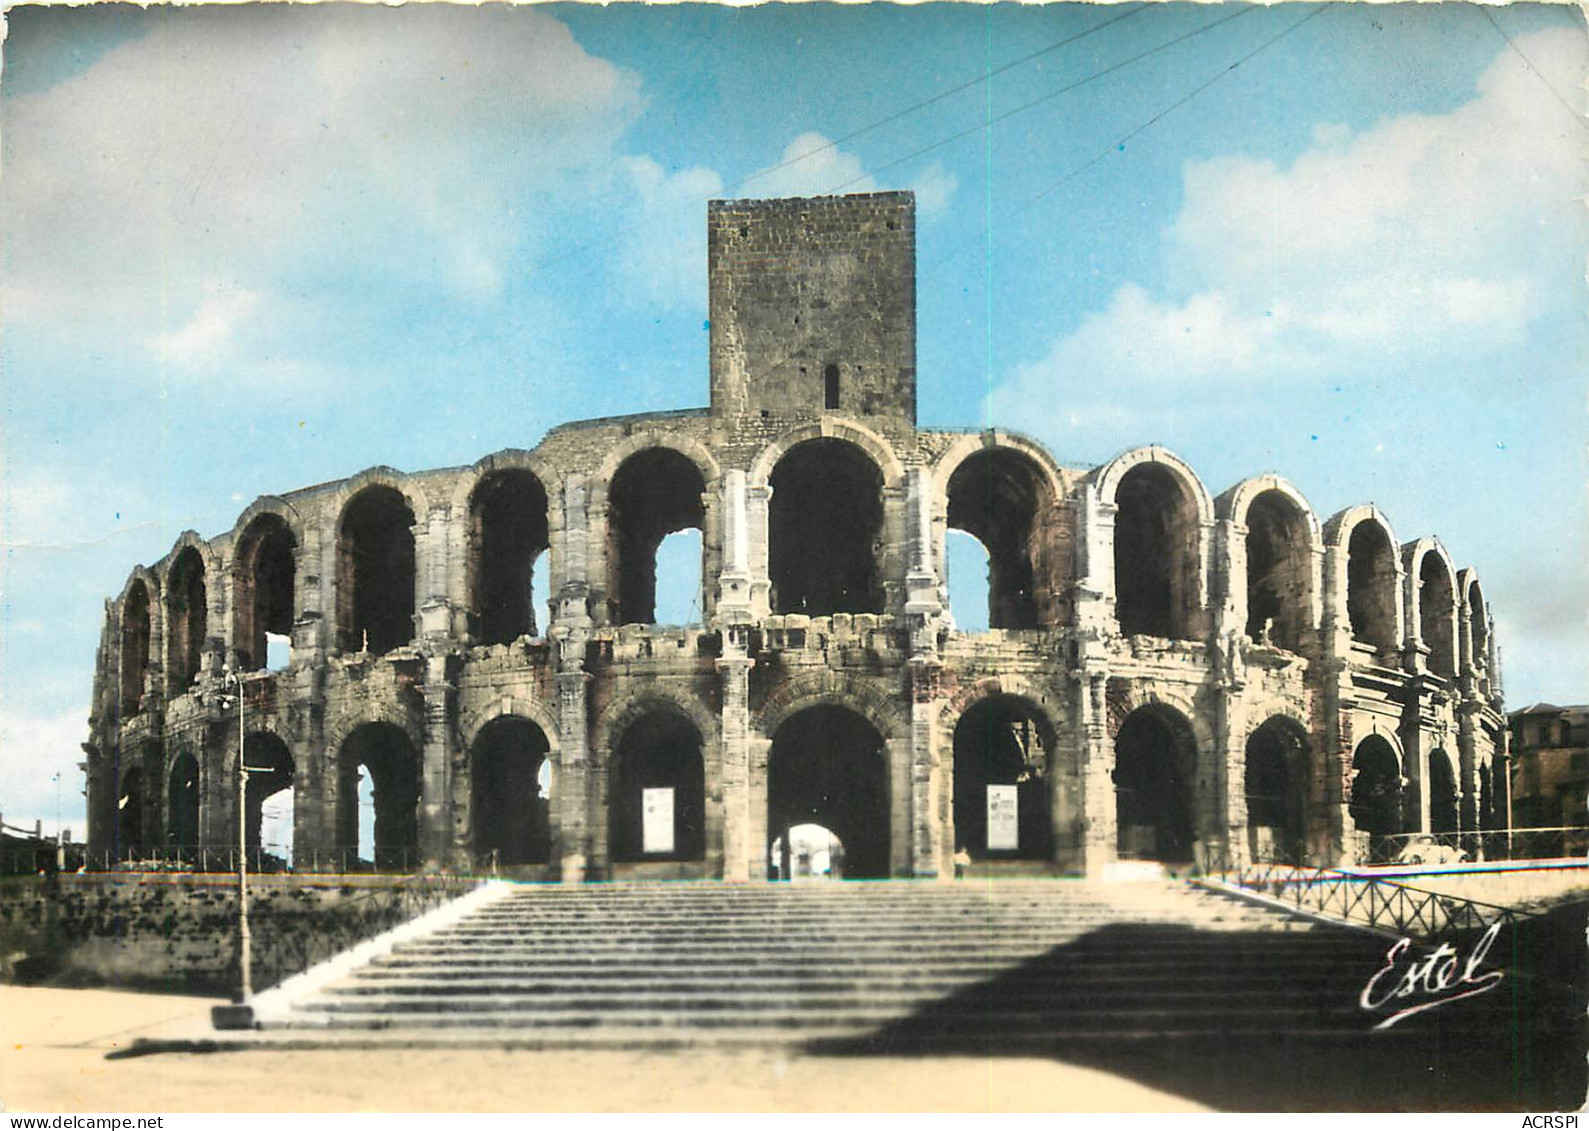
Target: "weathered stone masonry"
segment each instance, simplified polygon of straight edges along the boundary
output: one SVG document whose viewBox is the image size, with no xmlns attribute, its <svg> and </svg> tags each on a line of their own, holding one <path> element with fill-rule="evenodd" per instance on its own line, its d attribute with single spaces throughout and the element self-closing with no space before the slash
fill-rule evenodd
<svg viewBox="0 0 1589 1131">
<path fill-rule="evenodd" d="M 1011 432 L 921 430 L 915 426 L 914 202 L 907 193 L 715 204 L 709 208 L 710 408 L 563 424 L 532 450 L 504 450 L 469 467 L 405 474 L 388 468 L 254 502 L 229 532 L 207 540 L 186 532 L 163 561 L 136 569 L 104 615 L 88 750 L 91 845 L 131 856 L 236 843 L 237 716 L 217 696 L 224 669 L 246 671 L 248 738 L 250 836 L 266 793 L 292 788 L 298 867 L 354 866 L 359 775 L 374 782 L 375 844 L 358 850 L 374 866 L 502 869 L 563 880 L 643 876 L 765 877 L 779 865 L 768 849 L 789 825 L 816 820 L 844 842 L 848 875 L 945 875 L 963 845 L 980 871 L 1099 872 L 1116 860 L 1280 857 L 1330 863 L 1368 857 L 1372 836 L 1421 831 L 1465 833 L 1506 823 L 1504 732 L 1490 617 L 1478 579 L 1431 537 L 1402 545 L 1374 507 L 1353 507 L 1324 522 L 1283 478 L 1259 475 L 1213 499 L 1189 467 L 1162 447 L 1137 448 L 1096 469 L 1063 468 L 1039 444 Z M 656 547 L 669 532 L 701 531 L 701 623 L 667 628 L 654 621 Z M 989 632 L 958 632 L 948 613 L 944 539 L 949 528 L 973 534 L 989 552 Z M 673 788 L 672 850 L 641 838 L 644 790 Z M 1018 815 L 995 836 L 988 787 L 1012 789 Z M 291 635 L 291 663 L 266 671 L 266 633 Z M 532 569 L 548 578 L 547 608 L 530 600 Z"/>
</svg>

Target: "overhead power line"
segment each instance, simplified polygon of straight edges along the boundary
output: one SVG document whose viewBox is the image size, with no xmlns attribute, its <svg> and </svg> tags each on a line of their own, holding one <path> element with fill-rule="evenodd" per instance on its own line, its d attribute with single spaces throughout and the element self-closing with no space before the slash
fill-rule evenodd
<svg viewBox="0 0 1589 1131">
<path fill-rule="evenodd" d="M 752 182 L 801 163 L 884 126 L 890 124 L 966 90 L 985 83 L 997 76 L 1079 41 L 1148 9 L 1152 6 L 1144 3 L 1031 53 L 984 72 L 957 85 L 865 125 L 821 146 L 782 161 L 766 169 L 759 170 L 736 182 L 727 191 L 732 196 Z M 608 230 L 602 239 L 590 241 L 564 250 L 536 263 L 534 269 L 543 269 L 582 254 L 617 237 L 633 232 L 656 218 L 655 213 L 647 213 L 631 223 Z M 709 196 L 695 198 L 681 205 L 671 205 L 669 209 L 703 204 L 724 194 L 716 193 Z"/>
<path fill-rule="evenodd" d="M 1589 121 L 1581 110 L 1575 109 L 1545 76 L 1501 26 L 1487 7 L 1480 5 L 1479 10 L 1497 33 L 1560 104 L 1570 113 L 1581 128 L 1589 128 Z"/>
</svg>

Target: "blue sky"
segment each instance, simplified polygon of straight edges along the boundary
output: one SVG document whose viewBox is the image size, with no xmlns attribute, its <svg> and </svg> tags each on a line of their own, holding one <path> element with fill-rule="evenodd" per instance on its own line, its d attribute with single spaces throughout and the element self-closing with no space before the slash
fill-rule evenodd
<svg viewBox="0 0 1589 1131">
<path fill-rule="evenodd" d="M 65 775 L 63 817 L 81 828 L 79 760 L 103 600 L 186 529 L 222 533 L 251 499 L 388 464 L 408 470 L 468 463 L 505 446 L 529 447 L 560 420 L 706 403 L 704 204 L 708 198 L 913 188 L 918 194 L 920 422 L 930 426 L 1018 426 L 1078 466 L 1154 441 L 1188 458 L 1213 492 L 1268 469 L 1295 481 L 1323 517 L 1357 501 L 1376 501 L 1403 542 L 1432 532 L 1482 577 L 1498 618 L 1509 702 L 1588 700 L 1586 616 L 1583 146 L 1581 16 L 1566 6 L 1201 5 L 610 7 L 554 5 L 530 8 L 310 6 L 13 8 L 0 95 L 4 245 L 0 625 L 0 809 L 8 821 L 55 818 L 54 772 Z"/>
</svg>

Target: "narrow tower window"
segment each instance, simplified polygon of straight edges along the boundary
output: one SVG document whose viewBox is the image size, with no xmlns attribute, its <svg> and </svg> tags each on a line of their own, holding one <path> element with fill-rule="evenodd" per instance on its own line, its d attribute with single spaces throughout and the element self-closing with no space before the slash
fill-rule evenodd
<svg viewBox="0 0 1589 1131">
<path fill-rule="evenodd" d="M 838 409 L 840 384 L 839 377 L 839 367 L 835 364 L 830 364 L 825 367 L 824 374 L 824 392 L 825 398 L 824 405 L 826 409 Z"/>
</svg>

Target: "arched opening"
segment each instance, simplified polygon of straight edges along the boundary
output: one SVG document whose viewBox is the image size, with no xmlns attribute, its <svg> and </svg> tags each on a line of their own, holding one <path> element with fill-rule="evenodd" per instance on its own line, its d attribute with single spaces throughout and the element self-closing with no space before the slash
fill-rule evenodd
<svg viewBox="0 0 1589 1131">
<path fill-rule="evenodd" d="M 189 859 L 199 844 L 200 789 L 198 760 L 191 754 L 185 751 L 178 754 L 173 761 L 168 774 L 166 836 L 167 847 L 180 859 Z"/>
<path fill-rule="evenodd" d="M 291 845 L 279 843 L 281 834 L 279 817 L 271 822 L 272 843 L 268 843 L 265 834 L 266 812 L 280 807 L 279 793 L 291 796 L 294 780 L 294 761 L 285 742 L 278 736 L 265 730 L 248 734 L 244 744 L 245 764 L 249 770 L 246 793 L 246 815 L 245 840 L 250 849 L 258 850 L 259 867 L 277 869 L 291 866 Z"/>
<path fill-rule="evenodd" d="M 1353 773 L 1349 809 L 1355 828 L 1374 837 L 1391 836 L 1401 831 L 1402 780 L 1398 755 L 1386 739 L 1378 735 L 1369 735 L 1357 746 L 1353 759 Z"/>
<path fill-rule="evenodd" d="M 1475 580 L 1468 585 L 1468 602 L 1470 614 L 1470 634 L 1473 666 L 1482 671 L 1488 667 L 1489 628 L 1485 603 L 1479 583 Z"/>
<path fill-rule="evenodd" d="M 234 645 L 240 670 L 250 671 L 277 667 L 272 661 L 270 637 L 290 637 L 294 619 L 295 539 L 285 520 L 277 514 L 265 513 L 255 518 L 244 531 L 236 556 L 234 570 Z"/>
<path fill-rule="evenodd" d="M 1306 797 L 1308 777 L 1308 745 L 1305 733 L 1293 720 L 1277 716 L 1266 721 L 1250 735 L 1246 745 L 1244 781 L 1251 857 L 1255 860 L 1302 864 L 1306 849 Z"/>
<path fill-rule="evenodd" d="M 1248 507 L 1245 545 L 1247 576 L 1247 621 L 1244 633 L 1251 639 L 1294 652 L 1300 650 L 1311 626 L 1312 560 L 1306 519 L 1295 501 L 1279 490 L 1271 489 L 1261 492 Z"/>
<path fill-rule="evenodd" d="M 117 808 L 115 827 L 115 850 L 118 859 L 134 859 L 146 849 L 145 828 L 145 800 L 141 768 L 135 765 L 123 771 L 118 789 Z"/>
<path fill-rule="evenodd" d="M 1187 487 L 1174 472 L 1160 464 L 1144 463 L 1132 468 L 1121 478 L 1115 499 L 1114 557 L 1117 619 L 1121 633 L 1187 640 L 1192 638 L 1198 601 L 1199 520 L 1197 506 Z"/>
<path fill-rule="evenodd" d="M 772 495 L 769 504 L 769 569 L 775 613 L 825 616 L 840 612 L 882 612 L 882 596 L 877 559 L 882 521 L 882 475 L 875 463 L 853 443 L 825 437 L 799 443 L 783 455 L 770 477 Z"/>
<path fill-rule="evenodd" d="M 206 637 L 207 605 L 203 558 L 193 546 L 183 547 L 175 558 L 168 573 L 166 627 L 170 660 L 169 691 L 173 696 L 180 695 L 190 687 L 200 671 Z"/>
<path fill-rule="evenodd" d="M 1430 751 L 1429 760 L 1430 779 L 1429 783 L 1430 829 L 1433 833 L 1455 833 L 1458 828 L 1458 803 L 1456 777 L 1450 757 L 1443 748 Z"/>
<path fill-rule="evenodd" d="M 536 562 L 549 545 L 547 493 L 536 475 L 526 469 L 503 469 L 485 474 L 472 492 L 470 504 L 470 554 L 471 598 L 475 621 L 471 631 L 479 644 L 498 644 L 538 634 L 535 595 Z"/>
<path fill-rule="evenodd" d="M 950 529 L 963 531 L 977 539 L 988 553 L 987 624 L 994 629 L 1020 629 L 1036 627 L 1040 621 L 1039 597 L 1041 517 L 1049 513 L 1050 493 L 1039 468 L 1024 454 L 1008 449 L 984 449 L 963 461 L 948 480 L 947 520 Z M 954 599 L 954 576 L 951 571 L 951 603 Z"/>
<path fill-rule="evenodd" d="M 399 870 L 418 865 L 418 807 L 420 795 L 420 759 L 405 732 L 393 724 L 377 722 L 360 725 L 344 740 L 339 753 L 340 775 L 337 818 L 338 840 L 350 858 L 350 866 L 372 866 L 378 870 Z M 360 801 L 361 780 L 365 781 L 369 818 L 362 817 Z"/>
<path fill-rule="evenodd" d="M 808 823 L 791 827 L 789 832 L 788 871 L 790 880 L 839 880 L 845 877 L 845 853 L 842 841 L 834 832 L 820 825 Z M 785 858 L 783 837 L 775 837 L 768 856 L 769 876 L 778 874 Z"/>
<path fill-rule="evenodd" d="M 550 746 L 542 729 L 529 719 L 503 714 L 482 727 L 470 748 L 471 840 L 477 863 L 481 866 L 539 864 L 550 861 L 551 837 L 548 793 L 542 790 L 542 773 Z"/>
<path fill-rule="evenodd" d="M 141 711 L 149 660 L 151 632 L 150 598 L 147 586 L 140 580 L 132 583 L 123 602 L 121 628 L 120 713 L 122 717 L 132 717 Z"/>
<path fill-rule="evenodd" d="M 699 860 L 705 852 L 705 799 L 702 736 L 692 721 L 671 708 L 660 707 L 636 719 L 625 728 L 613 752 L 614 761 L 609 799 L 609 851 L 613 861 Z"/>
<path fill-rule="evenodd" d="M 1112 774 L 1117 806 L 1117 852 L 1122 859 L 1154 860 L 1179 864 L 1193 860 L 1194 825 L 1192 795 L 1196 761 L 1196 739 L 1189 722 L 1178 712 L 1161 704 L 1139 708 L 1124 720 L 1115 739 L 1115 767 Z"/>
<path fill-rule="evenodd" d="M 1435 553 L 1424 553 L 1419 570 L 1419 625 L 1422 642 L 1429 650 L 1428 667 L 1433 674 L 1448 678 L 1455 675 L 1456 663 L 1453 631 L 1455 595 L 1450 571 L 1441 557 Z"/>
<path fill-rule="evenodd" d="M 644 450 L 627 458 L 614 475 L 608 491 L 608 587 L 612 623 L 657 623 L 658 549 L 666 536 L 687 529 L 699 530 L 704 522 L 704 478 L 694 462 L 674 449 L 657 447 Z M 701 583 L 698 559 L 689 601 L 695 600 Z M 671 593 L 669 604 L 676 608 L 681 602 Z"/>
<path fill-rule="evenodd" d="M 348 503 L 343 513 L 339 543 L 338 616 L 340 646 L 347 651 L 368 651 L 377 656 L 408 643 L 414 635 L 416 564 L 413 513 L 402 493 L 388 486 L 367 486 Z"/>
<path fill-rule="evenodd" d="M 1354 525 L 1348 543 L 1347 582 L 1347 612 L 1353 640 L 1381 652 L 1392 652 L 1397 648 L 1396 617 L 1397 590 L 1394 551 L 1389 537 L 1379 522 L 1364 520 Z"/>
<path fill-rule="evenodd" d="M 945 569 L 951 614 L 957 631 L 968 633 L 982 633 L 990 629 L 989 618 L 991 586 L 990 581 L 991 560 L 988 551 L 976 537 L 965 532 L 951 529 L 945 535 Z"/>
<path fill-rule="evenodd" d="M 1053 856 L 1052 813 L 1048 763 L 1054 740 L 1050 726 L 1040 714 L 1017 697 L 1000 695 L 978 701 L 965 711 L 954 731 L 954 837 L 957 851 L 963 847 L 975 860 L 1000 859 L 1048 860 Z"/>
<path fill-rule="evenodd" d="M 846 878 L 886 878 L 890 872 L 890 816 L 887 768 L 883 738 L 867 719 L 846 707 L 824 704 L 803 709 L 785 720 L 774 733 L 769 762 L 769 803 L 768 848 L 780 846 L 773 878 L 791 877 L 795 863 L 788 849 L 793 846 L 792 830 L 799 825 L 816 824 L 832 831 L 844 846 L 844 874 Z"/>
</svg>

